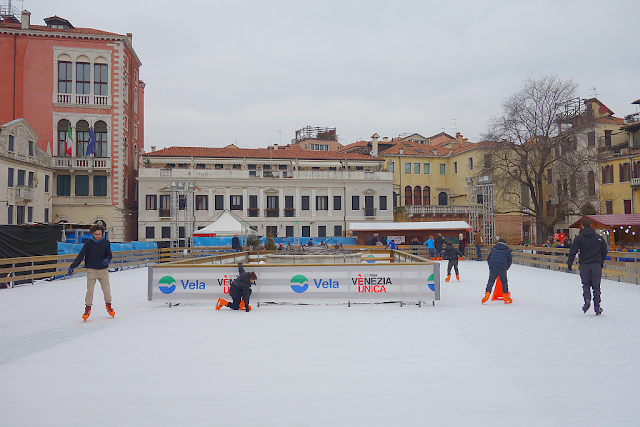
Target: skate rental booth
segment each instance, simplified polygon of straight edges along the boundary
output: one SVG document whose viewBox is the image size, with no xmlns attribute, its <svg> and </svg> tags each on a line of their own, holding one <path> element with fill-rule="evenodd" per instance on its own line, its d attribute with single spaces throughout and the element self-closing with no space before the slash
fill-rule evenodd
<svg viewBox="0 0 640 427">
<path fill-rule="evenodd" d="M 229 253 L 148 266 L 148 301 L 173 305 L 186 302 L 216 302 L 219 297 L 229 301 L 229 286 L 239 274 L 237 263 L 242 262 L 246 272 L 255 272 L 257 276 L 256 286 L 252 286 L 250 303 L 254 308 L 262 303 L 318 304 L 323 303 L 369 303 L 398 302 L 402 305 L 415 303 L 420 306 L 430 301 L 434 305 L 440 298 L 440 272 L 438 263 L 400 251 L 389 250 L 389 263 L 371 263 L 291 264 L 258 264 L 256 253 L 250 252 Z"/>
</svg>

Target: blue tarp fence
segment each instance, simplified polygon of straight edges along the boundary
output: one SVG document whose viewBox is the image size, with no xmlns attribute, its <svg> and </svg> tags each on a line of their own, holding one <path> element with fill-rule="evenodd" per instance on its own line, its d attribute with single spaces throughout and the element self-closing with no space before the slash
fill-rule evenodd
<svg viewBox="0 0 640 427">
<path fill-rule="evenodd" d="M 111 248 L 112 252 L 142 249 L 157 249 L 157 243 L 153 242 L 126 242 L 124 243 L 111 243 Z M 78 244 L 70 243 L 58 242 L 58 255 L 78 254 L 81 250 L 84 244 Z"/>
</svg>

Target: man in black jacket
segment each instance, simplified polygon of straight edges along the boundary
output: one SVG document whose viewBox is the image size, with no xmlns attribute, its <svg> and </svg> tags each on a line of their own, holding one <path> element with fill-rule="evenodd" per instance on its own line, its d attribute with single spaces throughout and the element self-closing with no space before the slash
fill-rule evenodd
<svg viewBox="0 0 640 427">
<path fill-rule="evenodd" d="M 498 242 L 492 249 L 487 258 L 487 260 L 489 267 L 489 278 L 484 298 L 482 299 L 482 303 L 488 302 L 493 285 L 498 277 L 502 283 L 503 300 L 505 304 L 513 303 L 508 288 L 507 270 L 511 267 L 512 261 L 512 256 L 510 248 L 507 245 L 505 239 L 499 238 Z"/>
<path fill-rule="evenodd" d="M 597 315 L 601 314 L 603 310 L 600 306 L 601 300 L 601 293 L 600 289 L 602 269 L 608 253 L 607 246 L 604 240 L 591 226 L 591 220 L 585 216 L 580 222 L 581 230 L 571 246 L 568 258 L 568 272 L 571 272 L 573 262 L 577 253 L 580 252 L 579 261 L 579 268 L 581 279 L 583 286 L 583 295 L 584 301 L 583 312 L 586 313 L 590 307 L 591 297 L 591 289 L 593 289 L 593 294 L 594 310 Z"/>
<path fill-rule="evenodd" d="M 68 269 L 68 274 L 72 275 L 75 268 L 84 260 L 87 271 L 87 292 L 85 298 L 86 309 L 82 317 L 86 322 L 91 312 L 94 289 L 96 280 L 100 282 L 103 292 L 107 311 L 114 318 L 115 312 L 110 305 L 112 301 L 108 271 L 108 266 L 112 258 L 112 253 L 110 247 L 110 243 L 104 236 L 104 227 L 100 224 L 93 224 L 90 229 L 92 236 L 84 245 L 81 251 Z"/>
<path fill-rule="evenodd" d="M 239 274 L 237 278 L 231 283 L 229 293 L 233 301 L 229 303 L 223 299 L 219 298 L 215 309 L 218 310 L 224 305 L 234 310 L 242 309 L 242 303 L 244 303 L 244 307 L 247 313 L 250 311 L 249 300 L 252 292 L 251 285 L 255 283 L 257 277 L 255 272 L 245 272 L 242 262 L 238 263 Z"/>
<path fill-rule="evenodd" d="M 234 237 L 232 239 L 232 249 L 237 252 L 238 252 L 242 251 L 242 247 L 240 244 L 240 243 L 237 232 Z"/>
<path fill-rule="evenodd" d="M 454 268 L 457 280 L 459 281 L 458 257 L 462 257 L 464 255 L 458 249 L 453 246 L 452 242 L 447 242 L 445 248 L 444 252 L 443 259 L 448 260 L 446 283 L 450 281 L 452 267 Z"/>
</svg>

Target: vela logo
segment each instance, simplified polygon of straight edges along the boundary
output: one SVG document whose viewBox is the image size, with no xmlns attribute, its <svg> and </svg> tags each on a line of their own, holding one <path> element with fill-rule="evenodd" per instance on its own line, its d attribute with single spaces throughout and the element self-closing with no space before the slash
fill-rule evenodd
<svg viewBox="0 0 640 427">
<path fill-rule="evenodd" d="M 429 288 L 431 291 L 435 291 L 435 285 L 434 274 L 431 274 L 428 278 L 428 279 L 427 283 Z"/>
<path fill-rule="evenodd" d="M 291 285 L 292 290 L 297 293 L 302 293 L 306 291 L 309 287 L 308 280 L 305 276 L 301 275 L 296 275 L 289 281 L 292 283 L 296 283 Z"/>
<path fill-rule="evenodd" d="M 159 281 L 160 285 L 159 288 L 162 293 L 166 294 L 170 294 L 175 291 L 176 287 L 175 282 L 176 282 L 174 278 L 170 276 L 163 276 Z M 162 284 L 164 284 L 167 286 L 162 286 Z"/>
</svg>

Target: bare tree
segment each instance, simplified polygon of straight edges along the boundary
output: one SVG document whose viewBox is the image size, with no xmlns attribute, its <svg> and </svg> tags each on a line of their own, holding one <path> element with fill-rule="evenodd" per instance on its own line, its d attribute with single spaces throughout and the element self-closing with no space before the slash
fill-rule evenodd
<svg viewBox="0 0 640 427">
<path fill-rule="evenodd" d="M 485 150 L 485 168 L 479 173 L 489 175 L 496 188 L 496 198 L 506 208 L 500 213 L 522 213 L 530 215 L 535 219 L 537 243 L 545 241 L 550 230 L 569 213 L 571 195 L 577 195 L 579 185 L 597 162 L 595 150 L 579 150 L 575 145 L 575 137 L 586 126 L 592 126 L 592 121 L 587 117 L 577 120 L 565 120 L 568 106 L 575 104 L 578 85 L 570 79 L 563 80 L 553 74 L 526 79 L 521 90 L 507 98 L 502 105 L 503 113 L 490 119 L 487 133 L 483 135 Z M 579 207 L 571 206 L 572 211 Z M 549 201 L 547 195 L 553 195 Z"/>
</svg>

